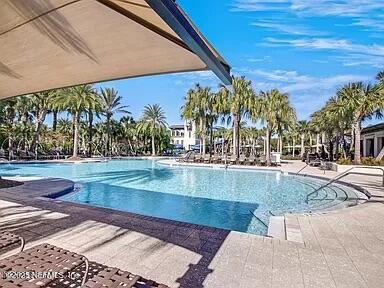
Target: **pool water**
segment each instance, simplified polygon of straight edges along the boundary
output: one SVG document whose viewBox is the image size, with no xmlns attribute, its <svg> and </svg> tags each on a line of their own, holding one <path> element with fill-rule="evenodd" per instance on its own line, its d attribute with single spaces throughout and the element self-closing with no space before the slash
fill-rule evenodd
<svg viewBox="0 0 384 288">
<path fill-rule="evenodd" d="M 60 197 L 61 200 L 131 212 L 143 215 L 152 216 L 244 232 L 265 235 L 267 230 L 268 220 L 271 215 L 277 215 L 288 212 L 307 212 L 332 208 L 347 202 L 349 206 L 356 204 L 357 198 L 354 190 L 338 185 L 333 185 L 310 196 L 307 204 L 307 195 L 326 182 L 317 179 L 305 177 L 295 177 L 272 171 L 254 171 L 241 169 L 220 169 L 196 167 L 173 167 L 162 165 L 150 160 L 116 160 L 107 162 L 72 164 L 56 164 L 52 163 L 42 164 L 12 164 L 0 165 L 0 172 L 2 176 L 46 176 L 65 178 L 76 182 L 80 190 Z"/>
</svg>

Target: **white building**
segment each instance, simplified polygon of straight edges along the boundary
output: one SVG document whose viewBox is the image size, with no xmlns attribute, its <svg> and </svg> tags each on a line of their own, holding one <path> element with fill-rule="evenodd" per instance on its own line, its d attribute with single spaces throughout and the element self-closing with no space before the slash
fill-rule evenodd
<svg viewBox="0 0 384 288">
<path fill-rule="evenodd" d="M 199 144 L 199 140 L 196 137 L 196 127 L 194 123 L 189 122 L 185 121 L 184 124 L 176 125 L 172 125 L 169 127 L 171 131 L 171 144 L 177 145 L 181 145 L 183 146 L 185 150 L 190 150 L 191 146 Z"/>
<path fill-rule="evenodd" d="M 371 156 L 373 157 L 377 157 L 381 150 L 384 146 L 384 123 L 374 125 L 366 127 L 367 128 L 362 129 L 361 135 L 362 147 L 362 155 L 363 157 L 367 157 Z"/>
</svg>

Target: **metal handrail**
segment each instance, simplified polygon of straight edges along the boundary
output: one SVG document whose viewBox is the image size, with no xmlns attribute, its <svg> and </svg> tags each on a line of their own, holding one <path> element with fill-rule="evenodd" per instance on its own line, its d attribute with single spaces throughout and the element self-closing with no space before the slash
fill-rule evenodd
<svg viewBox="0 0 384 288">
<path fill-rule="evenodd" d="M 299 173 L 305 169 L 305 168 L 309 166 L 309 164 L 307 164 L 299 170 L 295 175 L 299 175 Z"/>
<path fill-rule="evenodd" d="M 307 204 L 309 200 L 309 196 L 314 195 L 312 194 L 316 193 L 321 190 L 333 183 L 351 174 L 358 175 L 374 176 L 378 176 L 382 177 L 382 186 L 384 187 L 384 168 L 380 167 L 364 166 L 361 166 L 357 167 L 352 167 L 341 174 L 336 176 L 330 180 L 325 184 L 318 188 L 313 191 L 306 196 L 306 202 Z M 373 174 L 360 172 L 350 172 L 355 169 L 360 169 L 370 169 L 381 170 L 383 173 L 383 175 L 381 176 L 377 174 Z"/>
</svg>

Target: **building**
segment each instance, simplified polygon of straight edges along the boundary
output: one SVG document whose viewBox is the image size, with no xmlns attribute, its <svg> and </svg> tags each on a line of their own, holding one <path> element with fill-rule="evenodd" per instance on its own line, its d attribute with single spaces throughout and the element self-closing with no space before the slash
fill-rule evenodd
<svg viewBox="0 0 384 288">
<path fill-rule="evenodd" d="M 377 157 L 384 146 L 384 123 L 380 123 L 380 124 L 369 126 L 363 129 L 362 129 L 361 133 L 362 149 L 362 155 L 365 157 Z"/>
<path fill-rule="evenodd" d="M 176 145 L 182 145 L 185 150 L 190 150 L 192 145 L 198 145 L 199 141 L 196 137 L 196 127 L 194 123 L 189 122 L 185 121 L 184 124 L 174 125 L 172 125 L 169 127 L 171 131 L 171 144 Z"/>
</svg>

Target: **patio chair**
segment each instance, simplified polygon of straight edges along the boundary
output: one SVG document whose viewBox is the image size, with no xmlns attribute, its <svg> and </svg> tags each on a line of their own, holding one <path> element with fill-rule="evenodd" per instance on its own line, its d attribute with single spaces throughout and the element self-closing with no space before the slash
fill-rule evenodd
<svg viewBox="0 0 384 288">
<path fill-rule="evenodd" d="M 321 164 L 321 160 L 318 155 L 319 154 L 307 154 L 306 163 L 311 166 L 320 166 Z"/>
<path fill-rule="evenodd" d="M 24 160 L 29 160 L 33 158 L 28 154 L 29 153 L 25 150 L 19 150 L 17 156 L 18 154 L 18 158 Z"/>
<path fill-rule="evenodd" d="M 0 278 L 0 287 L 23 287 L 27 288 L 38 287 L 45 287 L 55 280 L 55 276 L 62 275 L 65 277 L 67 273 L 80 266 L 85 264 L 85 272 L 82 281 L 82 285 L 86 284 L 89 266 L 88 260 L 83 256 L 49 244 L 43 243 L 45 244 L 38 245 L 19 253 L 0 260 L 0 273 L 3 277 Z M 9 271 L 22 273 L 27 271 L 34 272 L 35 276 L 15 278 L 9 277 L 5 277 Z M 47 272 L 49 273 L 51 277 L 47 277 Z M 43 277 L 37 277 L 39 273 Z"/>
<path fill-rule="evenodd" d="M 192 153 L 190 150 L 189 152 L 188 152 L 184 155 L 176 160 L 178 162 L 188 162 L 188 160 Z"/>
<path fill-rule="evenodd" d="M 233 165 L 237 164 L 238 159 L 237 159 L 236 155 L 232 155 L 229 160 L 228 162 Z"/>
<path fill-rule="evenodd" d="M 187 163 L 191 163 L 195 162 L 195 159 L 196 157 L 194 153 L 192 153 L 188 158 L 186 161 Z"/>
<path fill-rule="evenodd" d="M 204 155 L 204 157 L 203 162 L 206 163 L 210 163 L 211 159 L 209 154 L 208 154 Z"/>
<path fill-rule="evenodd" d="M 198 155 L 194 158 L 194 162 L 195 162 L 199 163 L 203 161 L 203 159 L 204 159 L 202 155 Z"/>
<path fill-rule="evenodd" d="M 246 161 L 246 159 L 245 155 L 240 155 L 238 162 L 240 165 L 244 165 Z"/>
<path fill-rule="evenodd" d="M 260 161 L 259 162 L 261 166 L 265 166 L 267 163 L 266 162 L 266 158 L 264 155 L 260 157 Z"/>
<path fill-rule="evenodd" d="M 22 252 L 24 248 L 25 244 L 25 242 L 24 238 L 18 235 L 11 233 L 12 232 L 2 231 L 4 232 L 0 232 L 0 249 L 3 249 L 12 245 L 20 242 L 20 251 L 18 252 Z"/>
<path fill-rule="evenodd" d="M 221 163 L 222 159 L 221 156 L 217 155 L 213 155 L 212 159 L 212 163 L 216 164 Z"/>
<path fill-rule="evenodd" d="M 168 286 L 161 284 L 159 284 L 151 280 L 146 279 L 140 276 L 132 274 L 128 272 L 117 269 L 119 268 L 114 268 L 108 267 L 86 282 L 82 287 L 87 288 L 106 287 L 104 288 L 111 287 L 135 287 L 140 288 L 138 287 L 153 288 L 168 288 Z"/>
<path fill-rule="evenodd" d="M 247 158 L 246 159 L 245 164 L 248 165 L 246 164 L 251 165 L 255 165 L 256 163 L 256 158 L 255 156 L 251 156 Z"/>
</svg>

